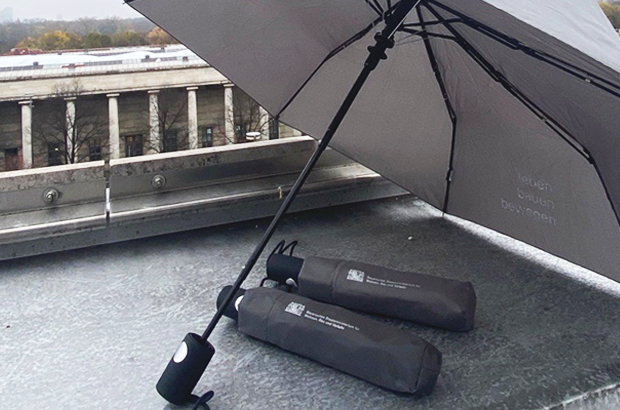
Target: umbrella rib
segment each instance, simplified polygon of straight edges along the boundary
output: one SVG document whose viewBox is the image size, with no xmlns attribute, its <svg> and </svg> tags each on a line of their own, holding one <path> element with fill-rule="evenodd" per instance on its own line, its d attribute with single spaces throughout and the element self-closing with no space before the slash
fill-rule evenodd
<svg viewBox="0 0 620 410">
<path fill-rule="evenodd" d="M 445 22 L 454 23 L 462 22 L 462 19 L 458 18 L 454 18 L 456 19 L 452 19 L 438 20 L 425 22 L 413 23 L 403 24 L 402 27 L 405 28 L 425 27 L 429 27 L 437 25 L 441 25 L 445 23 Z"/>
<path fill-rule="evenodd" d="M 337 47 L 336 49 L 332 50 L 310 75 L 298 89 L 278 112 L 274 117 L 278 121 L 281 115 L 290 105 L 323 66 L 326 63 L 332 58 L 348 47 L 362 38 L 382 21 L 383 17 L 375 19 L 375 21 Z"/>
<path fill-rule="evenodd" d="M 290 105 L 327 61 L 328 61 L 345 49 L 362 38 L 382 21 L 384 21 L 384 14 L 379 13 L 380 17 L 376 19 L 368 26 L 347 40 L 335 49 L 330 52 L 326 57 L 309 76 L 295 93 L 291 97 L 277 113 L 274 117 L 274 119 L 279 120 L 282 114 Z M 385 15 L 391 15 L 393 11 L 397 8 L 400 3 L 400 1 L 389 8 Z M 370 5 L 369 0 L 364 1 Z"/>
<path fill-rule="evenodd" d="M 377 15 L 381 17 L 382 16 L 381 12 L 377 9 L 377 5 L 376 7 L 370 0 L 364 0 L 364 1 Z"/>
<path fill-rule="evenodd" d="M 364 0 L 364 2 L 370 6 L 370 7 L 379 17 L 383 17 L 383 10 L 380 5 L 377 4 L 377 0 Z"/>
<path fill-rule="evenodd" d="M 383 16 L 391 16 L 393 12 L 394 12 L 397 7 L 399 3 L 399 2 L 396 3 L 392 5 L 390 2 L 388 5 L 388 10 L 387 10 L 385 15 Z"/>
<path fill-rule="evenodd" d="M 379 2 L 378 0 L 372 0 L 373 4 L 374 3 L 378 10 L 380 10 L 381 14 L 382 15 L 386 14 L 383 8 Z"/>
<path fill-rule="evenodd" d="M 421 9 L 418 5 L 417 10 L 418 18 L 420 22 L 420 26 L 423 30 L 420 34 L 424 42 L 428 57 L 430 62 L 438 84 L 444 99 L 445 104 L 452 123 L 452 127 L 451 146 L 449 162 L 446 180 L 446 187 L 442 212 L 447 213 L 448 211 L 449 197 L 452 180 L 456 140 L 456 132 L 458 119 L 452 103 L 449 97 L 445 83 L 439 69 L 435 53 L 429 38 L 430 33 L 426 32 L 426 26 Z"/>
<path fill-rule="evenodd" d="M 552 55 L 532 48 L 522 43 L 516 39 L 510 37 L 482 23 L 435 0 L 425 0 L 425 6 L 429 7 L 427 3 L 431 3 L 461 19 L 462 23 L 498 42 L 512 49 L 521 51 L 530 56 L 546 63 L 556 68 L 591 84 L 619 98 L 620 98 L 620 86 L 595 74 L 583 69 Z M 601 83 L 605 84 L 613 89 L 607 87 Z"/>
<path fill-rule="evenodd" d="M 587 149 L 579 143 L 577 139 L 566 129 L 526 96 L 489 62 L 449 23 L 443 24 L 455 38 L 457 43 L 483 70 L 497 82 L 501 84 L 508 92 L 516 98 L 535 115 L 591 164 L 593 160 Z M 436 18 L 441 19 L 441 16 L 431 5 L 425 4 L 425 6 Z"/>
<path fill-rule="evenodd" d="M 565 141 L 588 161 L 593 167 L 600 181 L 609 203 L 619 225 L 620 225 L 620 217 L 605 180 L 598 165 L 587 149 L 579 144 L 572 143 L 567 137 L 556 128 L 556 126 L 563 131 L 572 139 L 578 141 L 558 123 L 549 116 L 526 97 L 487 61 L 461 34 L 452 27 L 450 23 L 443 24 L 456 38 L 459 45 L 485 72 L 503 85 L 505 89 L 526 106 L 533 113 L 543 120 L 548 127 L 554 131 Z M 428 4 L 424 2 L 424 6 L 438 19 L 442 19 L 442 16 L 432 7 Z M 553 124 L 548 121 L 551 120 Z"/>
<path fill-rule="evenodd" d="M 456 41 L 455 37 L 435 33 L 431 33 L 427 31 L 423 30 L 415 30 L 407 28 L 399 30 L 400 31 L 405 32 L 410 34 L 415 35 L 422 37 L 424 36 L 449 40 Z"/>
<path fill-rule="evenodd" d="M 379 13 L 379 17 L 364 29 L 357 33 L 335 49 L 328 54 L 327 56 L 317 67 L 300 87 L 277 113 L 274 117 L 278 121 L 281 115 L 290 105 L 327 61 L 348 47 L 362 38 L 382 21 L 386 20 L 384 13 Z M 391 15 L 395 9 L 399 6 L 400 2 L 398 2 L 390 6 L 390 9 L 385 13 Z M 365 0 L 365 2 L 371 5 L 370 0 Z"/>
</svg>

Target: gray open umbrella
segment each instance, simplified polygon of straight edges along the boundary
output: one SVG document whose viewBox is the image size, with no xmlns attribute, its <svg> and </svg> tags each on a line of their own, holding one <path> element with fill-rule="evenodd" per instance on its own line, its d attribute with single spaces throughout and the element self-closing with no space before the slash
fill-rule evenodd
<svg viewBox="0 0 620 410">
<path fill-rule="evenodd" d="M 476 222 L 526 242 L 620 281 L 620 228 L 617 220 L 620 209 L 620 40 L 595 0 L 423 0 L 406 20 L 408 28 L 396 34 L 396 46 L 365 85 L 331 145 L 412 192 L 439 209 Z M 172 34 L 248 93 L 276 118 L 313 136 L 321 137 L 361 69 L 383 12 L 391 6 L 389 1 L 339 0 L 226 0 L 135 0 L 129 4 Z"/>
<path fill-rule="evenodd" d="M 423 0 L 419 1 L 359 0 L 133 0 L 129 4 L 179 39 L 254 98 L 276 118 L 315 137 L 325 135 L 317 156 L 339 127 L 331 146 L 411 191 L 438 209 L 497 230 L 620 281 L 620 170 L 620 40 L 595 0 Z M 399 30 L 394 34 L 395 47 L 367 80 L 358 75 L 368 57 L 367 46 L 390 48 L 373 35 L 385 27 L 386 16 L 404 14 L 404 23 L 386 20 Z M 275 228 L 273 223 L 240 277 L 239 284 L 248 273 Z M 276 218 L 277 222 L 289 204 L 288 200 Z M 303 183 L 303 174 L 290 199 Z M 350 89 L 355 90 L 338 109 Z"/>
</svg>

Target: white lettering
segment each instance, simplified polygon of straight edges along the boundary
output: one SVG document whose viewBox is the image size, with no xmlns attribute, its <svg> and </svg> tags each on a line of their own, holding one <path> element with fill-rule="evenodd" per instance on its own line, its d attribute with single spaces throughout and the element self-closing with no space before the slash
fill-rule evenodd
<svg viewBox="0 0 620 410">
<path fill-rule="evenodd" d="M 535 179 L 536 178 L 526 176 L 519 173 L 518 175 L 518 179 L 523 186 L 534 188 L 540 191 L 553 192 L 552 185 L 544 181 Z"/>
<path fill-rule="evenodd" d="M 508 210 L 516 214 L 525 216 L 533 220 L 533 221 L 542 223 L 547 225 L 554 226 L 558 225 L 557 219 L 539 211 L 518 204 L 512 203 L 508 201 L 501 197 L 501 205 L 503 209 Z"/>
</svg>

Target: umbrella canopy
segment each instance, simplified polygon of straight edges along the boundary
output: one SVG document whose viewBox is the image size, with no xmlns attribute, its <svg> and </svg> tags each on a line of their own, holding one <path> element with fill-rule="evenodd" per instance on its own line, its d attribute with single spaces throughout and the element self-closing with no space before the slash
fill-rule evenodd
<svg viewBox="0 0 620 410">
<path fill-rule="evenodd" d="M 620 114 L 620 40 L 595 0 L 421 0 L 395 37 L 396 45 L 363 87 L 331 145 L 336 149 L 385 176 L 441 210 L 478 223 L 528 243 L 620 281 Z M 321 137 L 364 63 L 375 32 L 383 27 L 384 16 L 398 3 L 384 0 L 132 0 L 130 5 L 180 40 L 255 99 L 276 118 L 315 137 Z"/>
</svg>

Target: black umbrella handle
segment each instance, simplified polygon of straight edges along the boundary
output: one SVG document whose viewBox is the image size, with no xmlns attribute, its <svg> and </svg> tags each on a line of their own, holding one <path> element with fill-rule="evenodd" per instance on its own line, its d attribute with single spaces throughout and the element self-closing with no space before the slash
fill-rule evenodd
<svg viewBox="0 0 620 410">
<path fill-rule="evenodd" d="M 289 209 L 313 169 L 335 134 L 370 74 L 377 66 L 381 60 L 387 59 L 386 51 L 394 46 L 393 36 L 413 9 L 419 4 L 421 0 L 402 0 L 394 11 L 387 19 L 385 28 L 375 36 L 376 44 L 368 48 L 370 53 L 358 78 L 343 102 L 313 154 L 306 165 L 258 244 L 251 255 L 241 272 L 228 296 L 219 308 L 201 338 L 202 344 L 206 342 L 219 321 L 255 265 L 278 226 L 282 218 Z"/>
</svg>

